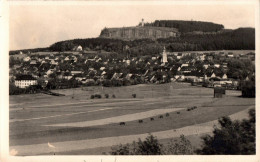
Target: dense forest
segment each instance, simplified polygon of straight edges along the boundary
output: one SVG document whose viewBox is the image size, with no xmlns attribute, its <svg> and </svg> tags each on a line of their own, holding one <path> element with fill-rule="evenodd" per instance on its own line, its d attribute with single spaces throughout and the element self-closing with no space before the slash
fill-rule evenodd
<svg viewBox="0 0 260 162">
<path fill-rule="evenodd" d="M 76 46 L 81 45 L 84 50 L 96 50 L 94 51 L 103 50 L 109 52 L 115 52 L 121 54 L 128 53 L 133 56 L 142 55 L 157 55 L 165 45 L 167 51 L 171 52 L 184 51 L 198 51 L 221 50 L 255 50 L 255 28 L 240 28 L 235 30 L 229 30 L 225 32 L 216 33 L 208 34 L 183 34 L 178 37 L 163 38 L 155 40 L 147 39 L 139 39 L 130 41 L 126 41 L 117 39 L 101 38 L 77 39 L 72 40 L 68 40 L 54 43 L 48 48 L 40 48 L 28 50 L 19 50 L 24 52 L 28 51 L 32 52 L 39 51 L 60 51 L 58 52 L 67 51 L 71 51 Z M 20 52 L 18 51 L 10 51 L 10 55 Z"/>
<path fill-rule="evenodd" d="M 145 23 L 145 27 L 146 26 L 163 27 L 176 28 L 181 32 L 191 32 L 195 31 L 212 32 L 216 32 L 221 30 L 224 29 L 224 26 L 220 24 L 216 24 L 211 22 L 191 21 L 172 20 L 157 20 L 152 23 Z"/>
</svg>

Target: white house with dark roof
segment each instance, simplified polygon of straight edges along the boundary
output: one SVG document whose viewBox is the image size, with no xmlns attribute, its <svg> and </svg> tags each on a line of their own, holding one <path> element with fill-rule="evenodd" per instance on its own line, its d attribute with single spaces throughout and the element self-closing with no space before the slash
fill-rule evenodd
<svg viewBox="0 0 260 162">
<path fill-rule="evenodd" d="M 75 49 L 75 51 L 82 51 L 83 50 L 82 46 L 78 45 L 80 46 L 76 46 Z"/>
<path fill-rule="evenodd" d="M 27 62 L 31 60 L 32 59 L 28 56 L 24 58 L 23 57 L 23 61 Z"/>
<path fill-rule="evenodd" d="M 28 87 L 32 85 L 37 85 L 37 80 L 33 77 L 31 76 L 33 75 L 20 75 L 16 77 L 15 82 L 15 86 L 20 88 L 24 88 Z"/>
</svg>

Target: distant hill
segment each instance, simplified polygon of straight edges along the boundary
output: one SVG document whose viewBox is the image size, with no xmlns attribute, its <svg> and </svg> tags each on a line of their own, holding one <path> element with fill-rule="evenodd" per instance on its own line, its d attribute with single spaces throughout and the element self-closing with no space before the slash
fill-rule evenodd
<svg viewBox="0 0 260 162">
<path fill-rule="evenodd" d="M 25 53 L 29 52 L 52 51 L 56 51 L 60 52 L 65 51 L 72 51 L 76 46 L 81 45 L 83 48 L 83 50 L 92 50 L 96 51 L 103 50 L 109 52 L 115 52 L 121 54 L 129 53 L 134 56 L 141 55 L 153 55 L 157 54 L 161 52 L 164 45 L 169 52 L 184 51 L 199 51 L 222 50 L 255 50 L 255 28 L 239 28 L 234 30 L 223 30 L 212 32 L 188 32 L 184 33 L 177 37 L 172 37 L 152 39 L 148 38 L 142 39 L 126 40 L 110 38 L 97 38 L 79 39 L 69 40 L 57 42 L 46 48 L 29 49 L 23 50 L 10 51 L 10 55 L 19 53 L 21 51 Z M 213 29 L 216 30 L 217 28 Z"/>
<path fill-rule="evenodd" d="M 166 38 L 173 37 L 177 37 L 185 33 L 192 32 L 218 32 L 224 29 L 224 26 L 220 24 L 210 23 L 212 22 L 191 21 L 169 20 L 157 20 L 152 23 L 144 23 L 143 21 L 137 26 L 129 27 L 109 28 L 105 28 L 101 31 L 100 36 L 102 38 L 112 38 L 125 40 L 144 39 L 148 38 L 151 39 Z"/>
</svg>

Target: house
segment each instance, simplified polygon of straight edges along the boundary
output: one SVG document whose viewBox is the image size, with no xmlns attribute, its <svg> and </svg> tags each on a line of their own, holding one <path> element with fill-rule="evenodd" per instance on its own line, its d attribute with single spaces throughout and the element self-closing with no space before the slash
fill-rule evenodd
<svg viewBox="0 0 260 162">
<path fill-rule="evenodd" d="M 85 79 L 87 78 L 82 75 L 75 75 L 74 78 L 75 76 L 75 80 L 79 81 L 83 81 L 81 80 Z"/>
<path fill-rule="evenodd" d="M 210 77 L 212 78 L 216 77 L 215 73 L 212 73 Z"/>
<path fill-rule="evenodd" d="M 228 53 L 228 57 L 231 58 L 235 56 L 231 53 Z"/>
<path fill-rule="evenodd" d="M 207 68 L 211 65 L 207 64 L 204 64 L 203 67 L 205 69 L 209 69 Z"/>
<path fill-rule="evenodd" d="M 63 77 L 65 79 L 70 80 L 73 76 L 70 74 L 66 72 Z"/>
<path fill-rule="evenodd" d="M 54 69 L 50 69 L 45 73 L 48 75 L 52 74 L 55 70 Z"/>
<path fill-rule="evenodd" d="M 18 75 L 20 76 L 16 76 L 15 82 L 15 86 L 20 88 L 24 88 L 28 87 L 32 85 L 37 85 L 37 80 L 33 77 L 31 76 L 33 75 Z"/>
<path fill-rule="evenodd" d="M 214 64 L 214 67 L 219 68 L 220 66 L 220 64 Z"/>
<path fill-rule="evenodd" d="M 71 59 L 68 57 L 69 56 L 65 57 L 64 61 L 69 61 Z"/>
<path fill-rule="evenodd" d="M 227 75 L 225 74 L 222 74 L 224 75 L 220 78 L 224 79 L 227 79 Z"/>
<path fill-rule="evenodd" d="M 183 56 L 183 54 L 182 53 L 178 53 L 177 58 L 177 59 L 181 59 Z"/>
<path fill-rule="evenodd" d="M 23 57 L 23 61 L 27 62 L 31 60 L 32 59 L 28 56 L 24 58 Z"/>
<path fill-rule="evenodd" d="M 82 51 L 82 46 L 78 45 L 80 46 L 75 47 L 75 51 Z"/>
<path fill-rule="evenodd" d="M 186 63 L 187 64 L 182 64 L 181 67 L 188 67 L 190 65 Z"/>
<path fill-rule="evenodd" d="M 71 71 L 72 76 L 73 75 L 78 74 L 82 74 L 84 72 L 80 71 Z"/>
<path fill-rule="evenodd" d="M 51 65 L 58 65 L 58 62 L 54 61 L 56 60 L 51 60 L 50 64 L 51 62 Z"/>
<path fill-rule="evenodd" d="M 101 76 L 107 75 L 106 74 L 106 72 L 104 70 L 101 74 Z"/>
<path fill-rule="evenodd" d="M 152 57 L 152 60 L 156 60 L 157 58 L 156 57 Z"/>
<path fill-rule="evenodd" d="M 202 61 L 206 60 L 205 59 L 205 55 L 202 53 L 198 53 L 198 59 Z"/>
<path fill-rule="evenodd" d="M 227 63 L 223 63 L 222 66 L 223 68 L 227 68 Z"/>
<path fill-rule="evenodd" d="M 208 54 L 205 58 L 206 60 L 211 61 L 213 60 L 213 56 L 209 55 Z"/>
<path fill-rule="evenodd" d="M 122 73 L 114 73 L 111 79 L 111 80 L 114 79 L 118 79 L 124 74 Z"/>
<path fill-rule="evenodd" d="M 36 65 L 36 60 L 31 60 L 30 65 Z"/>
<path fill-rule="evenodd" d="M 129 80 L 132 79 L 133 74 L 128 73 L 125 77 L 125 79 Z"/>
<path fill-rule="evenodd" d="M 127 65 L 130 65 L 131 60 L 130 62 L 130 60 L 127 60 L 125 61 Z"/>
<path fill-rule="evenodd" d="M 182 74 L 178 74 L 174 75 L 174 78 L 179 81 L 181 81 L 185 79 L 185 76 Z"/>
</svg>

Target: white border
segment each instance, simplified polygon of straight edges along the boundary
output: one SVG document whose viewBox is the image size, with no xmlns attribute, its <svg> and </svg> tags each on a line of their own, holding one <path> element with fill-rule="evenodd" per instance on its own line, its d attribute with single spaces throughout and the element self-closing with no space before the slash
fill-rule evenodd
<svg viewBox="0 0 260 162">
<path fill-rule="evenodd" d="M 9 6 L 12 5 L 168 5 L 180 4 L 195 5 L 207 5 L 228 4 L 232 5 L 241 4 L 251 4 L 255 5 L 256 41 L 256 83 L 260 82 L 260 76 L 259 78 L 257 69 L 260 68 L 258 64 L 259 60 L 260 42 L 259 40 L 260 36 L 259 30 L 260 14 L 259 10 L 260 6 L 259 0 L 253 0 L 249 1 L 243 0 L 233 0 L 225 1 L 221 0 L 199 1 L 194 0 L 187 1 L 183 0 L 175 1 L 149 1 L 151 0 L 140 1 L 136 0 L 132 1 L 121 1 L 117 0 L 111 1 L 45 1 L 16 1 L 12 0 L 8 1 L 4 0 L 0 0 L 0 23 L 1 27 L 0 36 L 1 36 L 0 43 L 0 59 L 1 63 L 0 70 L 1 81 L 0 88 L 1 93 L 0 94 L 0 121 L 0 139 L 1 137 L 0 146 L 0 161 L 34 161 L 32 162 L 41 161 L 60 161 L 65 162 L 69 161 L 90 162 L 100 161 L 105 162 L 119 162 L 123 161 L 127 162 L 138 161 L 161 162 L 168 161 L 177 161 L 184 162 L 189 161 L 208 162 L 223 161 L 252 162 L 260 162 L 259 153 L 259 124 L 257 124 L 256 130 L 257 134 L 256 155 L 248 156 L 241 155 L 237 156 L 232 155 L 228 156 L 214 156 L 216 155 L 208 156 L 202 155 L 184 156 L 56 156 L 37 156 L 23 157 L 9 156 L 9 137 L 9 113 L 8 109 L 9 105 L 8 87 L 9 56 L 8 58 L 9 46 Z M 256 88 L 256 123 L 260 123 L 258 106 L 260 101 L 258 101 L 259 91 L 258 92 L 259 86 L 257 83 Z"/>
</svg>

